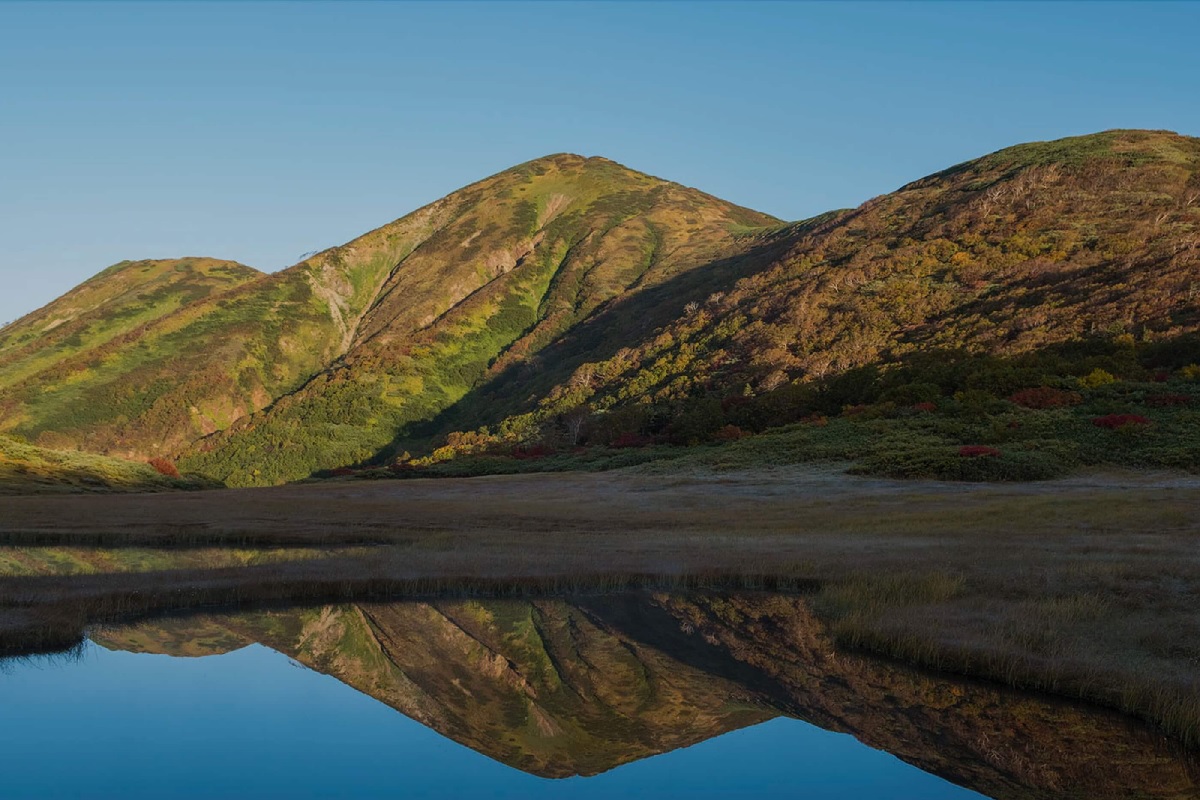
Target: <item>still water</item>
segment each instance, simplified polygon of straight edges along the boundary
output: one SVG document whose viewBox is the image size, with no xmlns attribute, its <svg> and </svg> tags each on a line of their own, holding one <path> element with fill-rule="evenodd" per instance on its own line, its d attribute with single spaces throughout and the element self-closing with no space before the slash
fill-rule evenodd
<svg viewBox="0 0 1200 800">
<path fill-rule="evenodd" d="M 854 740 L 796 720 L 776 719 L 587 778 L 547 779 L 527 774 L 459 745 L 369 697 L 261 645 L 200 659 L 109 651 L 92 644 L 74 664 L 35 658 L 0 677 L 0 702 L 4 718 L 0 764 L 6 797 L 553 797 L 576 798 L 647 797 L 834 797 L 955 798 L 979 797 Z"/>
<path fill-rule="evenodd" d="M 94 630 L 75 653 L 11 660 L 0 665 L 0 797 L 446 797 L 537 798 L 541 797 L 1070 798 L 1199 796 L 1195 761 L 1154 734 L 1114 715 L 836 652 L 801 599 L 776 596 L 631 593 L 590 598 L 359 604 L 174 617 Z"/>
</svg>

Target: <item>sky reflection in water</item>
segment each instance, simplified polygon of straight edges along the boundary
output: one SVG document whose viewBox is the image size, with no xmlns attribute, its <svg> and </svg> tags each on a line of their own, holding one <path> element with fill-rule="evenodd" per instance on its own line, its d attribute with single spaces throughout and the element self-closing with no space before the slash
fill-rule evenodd
<svg viewBox="0 0 1200 800">
<path fill-rule="evenodd" d="M 930 800 L 980 797 L 844 736 L 791 719 L 777 719 L 592 777 L 548 780 L 522 773 L 453 742 L 333 678 L 305 668 L 259 644 L 224 655 L 193 659 L 109 651 L 89 643 L 80 661 L 41 658 L 8 664 L 0 677 L 0 793 L 5 797 L 457 797 L 524 798 L 700 797 L 915 798 Z"/>
</svg>

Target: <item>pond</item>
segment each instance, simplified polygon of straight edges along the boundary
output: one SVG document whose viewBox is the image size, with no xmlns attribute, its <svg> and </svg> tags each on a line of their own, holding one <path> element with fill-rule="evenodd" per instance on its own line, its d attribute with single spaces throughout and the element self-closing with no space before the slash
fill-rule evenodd
<svg viewBox="0 0 1200 800">
<path fill-rule="evenodd" d="M 177 616 L 91 630 L 88 642 L 70 653 L 8 660 L 0 670 L 0 795 L 7 797 L 803 797 L 814 798 L 1197 797 L 1196 761 L 1153 733 L 1108 713 L 836 652 L 801 599 L 782 595 L 634 592 L 558 599 L 374 603 Z"/>
</svg>

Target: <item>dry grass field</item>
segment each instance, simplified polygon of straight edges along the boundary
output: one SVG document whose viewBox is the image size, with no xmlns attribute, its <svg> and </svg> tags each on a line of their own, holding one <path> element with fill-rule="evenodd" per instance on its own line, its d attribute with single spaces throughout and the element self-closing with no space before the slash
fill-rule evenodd
<svg viewBox="0 0 1200 800">
<path fill-rule="evenodd" d="M 70 645 L 91 621 L 142 616 L 201 605 L 375 598 L 453 593 L 509 594 L 593 591 L 634 585 L 763 587 L 805 592 L 839 643 L 932 667 L 1085 699 L 1142 716 L 1195 746 L 1200 737 L 1200 478 L 1164 473 L 1107 473 L 1032 484 L 955 484 L 848 477 L 832 469 L 788 468 L 765 471 L 660 475 L 652 471 L 491 477 L 453 480 L 353 481 L 263 489 L 141 495 L 4 497 L 0 546 L 25 553 L 86 547 L 180 547 L 180 553 L 227 548 L 296 548 L 319 551 L 319 557 L 269 559 L 238 568 L 218 559 L 208 568 L 193 559 L 179 569 L 70 575 L 0 577 L 0 644 L 9 651 Z"/>
</svg>

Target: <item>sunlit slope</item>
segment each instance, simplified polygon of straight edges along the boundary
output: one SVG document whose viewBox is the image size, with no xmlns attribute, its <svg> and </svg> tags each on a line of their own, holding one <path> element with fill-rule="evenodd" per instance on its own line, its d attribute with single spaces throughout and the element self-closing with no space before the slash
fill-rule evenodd
<svg viewBox="0 0 1200 800">
<path fill-rule="evenodd" d="M 209 485 L 208 481 L 164 476 L 147 464 L 85 453 L 56 451 L 38 447 L 0 435 L 0 495 L 88 491 L 146 491 L 197 488 Z"/>
<path fill-rule="evenodd" d="M 777 221 L 690 189 L 630 170 L 605 159 L 559 154 L 522 165 L 455 193 L 445 200 L 442 225 L 389 273 L 355 330 L 348 352 L 336 364 L 262 414 L 251 416 L 190 450 L 184 464 L 237 485 L 273 483 L 304 477 L 317 470 L 373 457 L 407 435 L 408 427 L 427 422 L 495 376 L 512 370 L 565 376 L 566 359 L 546 363 L 539 355 L 550 343 L 575 340 L 587 352 L 612 352 L 632 344 L 679 313 L 687 303 L 766 263 L 745 253 Z M 580 329 L 600 309 L 649 295 L 657 297 L 628 326 Z M 491 403 L 512 405 L 525 400 L 532 388 L 519 386 Z"/>
<path fill-rule="evenodd" d="M 159 303 L 156 316 L 143 311 L 144 295 L 155 296 L 154 273 L 132 268 L 106 271 L 51 306 L 5 330 L 3 354 L 6 378 L 0 384 L 0 428 L 42 444 L 141 457 L 173 451 L 267 405 L 300 385 L 347 350 L 360 319 L 395 266 L 455 211 L 456 203 L 446 199 L 279 273 L 265 276 L 235 265 L 238 280 L 226 282 L 221 292 L 192 280 L 184 300 Z M 131 283 L 126 292 L 94 312 L 96 334 L 81 333 L 81 343 L 96 346 L 73 347 L 44 370 L 41 349 L 50 345 L 45 328 L 61 316 L 56 306 L 128 275 Z M 124 317 L 138 317 L 135 325 L 101 340 Z M 172 264 L 216 263 L 193 258 Z"/>
<path fill-rule="evenodd" d="M 44 307 L 31 313 L 0 330 L 0 386 L 7 386 L 43 372 L 48 380 L 54 380 L 54 367 L 84 355 L 105 352 L 106 345 L 136 334 L 140 329 L 193 303 L 251 281 L 260 276 L 257 271 L 236 263 L 205 258 L 129 261 L 115 264 Z"/>
</svg>

